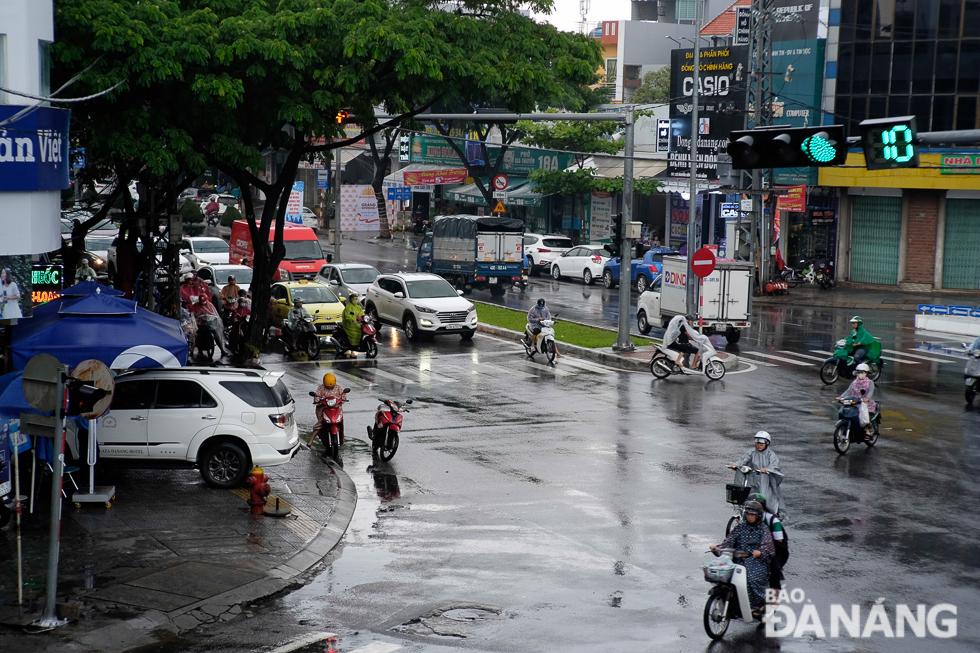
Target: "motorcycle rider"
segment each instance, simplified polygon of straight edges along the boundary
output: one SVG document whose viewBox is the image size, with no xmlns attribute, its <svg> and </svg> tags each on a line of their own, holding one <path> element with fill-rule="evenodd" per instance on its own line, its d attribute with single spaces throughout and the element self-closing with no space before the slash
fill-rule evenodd
<svg viewBox="0 0 980 653">
<path fill-rule="evenodd" d="M 332 397 L 342 402 L 344 396 L 344 390 L 337 384 L 335 375 L 331 373 L 326 373 L 322 379 L 322 383 L 315 392 L 316 393 L 315 400 L 317 402 L 316 411 L 317 422 L 312 432 L 311 437 L 307 444 L 311 446 L 314 439 L 318 436 L 323 424 L 323 415 L 324 407 L 318 404 Z M 340 443 L 344 444 L 344 433 L 342 428 L 340 434 Z"/>
<path fill-rule="evenodd" d="M 871 345 L 877 342 L 875 338 L 863 327 L 863 319 L 859 316 L 853 316 L 850 321 L 853 330 L 846 340 L 849 352 L 856 362 L 863 362 L 867 357 L 868 351 Z"/>
<path fill-rule="evenodd" d="M 532 350 L 536 349 L 536 343 L 541 331 L 541 322 L 552 319 L 550 311 L 546 306 L 546 302 L 544 298 L 539 298 L 535 306 L 530 309 L 527 316 L 528 327 L 533 335 L 532 344 Z M 555 346 L 556 357 L 561 357 L 563 356 L 558 349 L 556 341 Z"/>
<path fill-rule="evenodd" d="M 227 284 L 220 290 L 220 298 L 222 302 L 222 308 L 225 315 L 231 311 L 235 310 L 239 293 L 242 289 L 237 285 L 235 276 L 229 275 Z"/>
<path fill-rule="evenodd" d="M 749 482 L 752 492 L 762 494 L 768 498 L 768 505 L 773 513 L 785 518 L 782 495 L 780 486 L 784 476 L 780 468 L 779 457 L 770 449 L 771 437 L 767 431 L 758 431 L 755 436 L 755 447 L 746 452 L 733 464 L 728 465 L 730 469 L 738 469 L 747 465 L 760 473 L 750 475 Z"/>
<path fill-rule="evenodd" d="M 766 497 L 761 494 L 757 493 L 748 495 L 747 501 L 756 501 L 762 505 L 763 509 L 762 521 L 768 527 L 772 536 L 775 550 L 775 555 L 771 562 L 769 585 L 771 589 L 780 590 L 785 577 L 782 571 L 789 557 L 788 540 L 784 527 L 778 516 L 768 509 Z"/>
<path fill-rule="evenodd" d="M 191 271 L 184 274 L 182 283 L 180 287 L 180 295 L 183 301 L 187 302 L 189 312 L 195 317 L 199 324 L 205 322 L 211 323 L 214 329 L 214 338 L 223 357 L 226 353 L 224 338 L 224 329 L 222 321 L 215 307 L 211 301 L 211 294 L 208 285 L 198 277 L 195 271 Z"/>
<path fill-rule="evenodd" d="M 297 349 L 297 344 L 298 338 L 301 332 L 301 325 L 307 318 L 312 319 L 312 315 L 303 307 L 303 300 L 298 297 L 294 299 L 294 305 L 287 314 L 285 325 L 288 330 L 293 349 Z"/>
<path fill-rule="evenodd" d="M 731 548 L 752 553 L 750 557 L 734 561 L 746 568 L 748 594 L 753 617 L 760 620 L 765 604 L 766 589 L 769 585 L 770 569 L 770 562 L 776 554 L 770 529 L 763 522 L 764 509 L 761 503 L 752 500 L 744 502 L 745 520 L 735 527 L 721 545 L 710 545 L 710 549 L 716 556 L 720 555 L 717 548 Z"/>
<path fill-rule="evenodd" d="M 676 315 L 669 323 L 664 336 L 663 343 L 669 349 L 680 352 L 684 355 L 682 360 L 687 358 L 688 354 L 693 354 L 694 358 L 688 367 L 691 369 L 697 369 L 700 356 L 700 349 L 691 343 L 691 335 L 695 332 L 685 316 L 681 315 Z"/>
<path fill-rule="evenodd" d="M 866 363 L 859 363 L 855 369 L 855 378 L 842 396 L 837 397 L 838 402 L 845 396 L 849 396 L 861 398 L 863 404 L 867 404 L 867 411 L 863 410 L 860 411 L 861 426 L 865 428 L 866 432 L 870 432 L 870 416 L 876 412 L 876 403 L 873 398 L 875 387 L 874 382 L 869 378 L 870 368 Z"/>
<path fill-rule="evenodd" d="M 357 356 L 356 348 L 359 347 L 362 330 L 360 318 L 363 318 L 364 311 L 359 301 L 359 294 L 355 291 L 351 291 L 348 297 L 342 316 L 342 325 L 344 334 L 349 348 L 347 354 L 348 358 L 352 358 Z"/>
</svg>

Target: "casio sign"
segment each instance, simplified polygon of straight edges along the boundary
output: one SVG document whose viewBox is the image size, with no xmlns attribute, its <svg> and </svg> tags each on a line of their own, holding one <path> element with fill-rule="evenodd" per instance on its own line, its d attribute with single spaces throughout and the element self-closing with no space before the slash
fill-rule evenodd
<svg viewBox="0 0 980 653">
<path fill-rule="evenodd" d="M 699 96 L 725 96 L 729 95 L 730 80 L 729 76 L 724 75 L 718 76 L 699 76 Z M 683 81 L 683 95 L 688 96 L 693 95 L 693 77 L 685 77 Z"/>
</svg>

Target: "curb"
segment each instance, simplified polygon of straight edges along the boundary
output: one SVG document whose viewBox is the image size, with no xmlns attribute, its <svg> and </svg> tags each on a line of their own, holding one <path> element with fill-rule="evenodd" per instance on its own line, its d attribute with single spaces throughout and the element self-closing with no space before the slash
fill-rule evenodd
<svg viewBox="0 0 980 653">
<path fill-rule="evenodd" d="M 650 358 L 619 354 L 603 350 L 583 347 L 559 341 L 561 349 L 580 358 L 584 358 L 626 371 L 632 371 L 650 373 Z M 523 337 L 523 333 L 501 327 L 479 323 L 476 331 L 519 342 Z M 718 352 L 719 357 L 723 360 L 726 370 L 733 370 L 738 368 L 739 361 L 736 356 L 723 352 Z"/>
</svg>

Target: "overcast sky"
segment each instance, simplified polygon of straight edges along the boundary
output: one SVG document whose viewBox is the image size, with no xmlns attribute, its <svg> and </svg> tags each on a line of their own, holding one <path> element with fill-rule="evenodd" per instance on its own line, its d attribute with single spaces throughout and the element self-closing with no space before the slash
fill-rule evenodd
<svg viewBox="0 0 980 653">
<path fill-rule="evenodd" d="M 554 0 L 554 10 L 550 16 L 539 16 L 539 18 L 548 22 L 565 31 L 577 31 L 581 20 L 580 13 L 580 0 Z M 587 21 L 594 22 L 605 20 L 626 20 L 630 19 L 631 7 L 630 0 L 592 0 L 590 9 L 587 15 Z"/>
</svg>

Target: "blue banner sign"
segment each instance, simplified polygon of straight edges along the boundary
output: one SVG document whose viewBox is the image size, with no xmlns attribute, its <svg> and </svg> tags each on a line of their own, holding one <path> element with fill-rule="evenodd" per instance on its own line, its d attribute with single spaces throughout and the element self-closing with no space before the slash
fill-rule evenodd
<svg viewBox="0 0 980 653">
<path fill-rule="evenodd" d="M 412 200 L 412 192 L 411 187 L 389 187 L 387 190 L 387 199 L 391 201 L 401 200 L 404 201 Z"/>
<path fill-rule="evenodd" d="M 0 191 L 42 191 L 61 190 L 69 187 L 69 111 L 50 107 L 38 107 L 13 122 L 4 122 L 24 110 L 24 106 L 0 105 L 0 162 Z"/>
<path fill-rule="evenodd" d="M 948 306 L 944 305 L 939 305 L 919 304 L 917 312 L 922 313 L 936 315 L 948 315 L 968 317 L 980 318 L 980 307 L 976 308 L 972 306 L 952 305 Z"/>
</svg>

